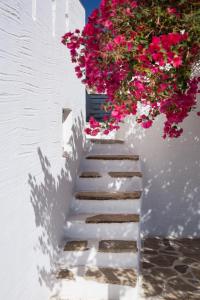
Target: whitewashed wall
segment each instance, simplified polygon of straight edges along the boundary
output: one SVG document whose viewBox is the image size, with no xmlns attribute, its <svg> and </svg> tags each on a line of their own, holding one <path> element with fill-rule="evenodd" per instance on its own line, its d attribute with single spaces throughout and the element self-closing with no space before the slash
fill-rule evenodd
<svg viewBox="0 0 200 300">
<path fill-rule="evenodd" d="M 118 137 L 126 140 L 128 147 L 132 148 L 134 152 L 140 155 L 142 162 L 142 167 L 144 183 L 144 190 L 142 208 L 142 223 L 141 225 L 142 235 L 154 236 L 155 235 L 180 237 L 195 236 L 200 237 L 200 118 L 196 115 L 193 111 L 183 124 L 184 132 L 181 138 L 172 140 L 162 140 L 163 121 L 162 118 L 156 120 L 152 128 L 145 130 L 135 124 L 134 120 L 127 120 L 127 123 L 123 125 L 121 130 L 117 135 Z M 200 98 L 197 102 L 200 103 Z"/>
<path fill-rule="evenodd" d="M 0 0 L 0 142 L 0 196 L 1 200 L 0 219 L 1 236 L 0 243 L 0 277 L 1 287 L 0 298 L 6 300 L 31 300 L 48 299 L 49 294 L 52 284 L 50 276 L 57 253 L 57 245 L 62 241 L 62 226 L 68 213 L 73 189 L 73 181 L 82 151 L 82 129 L 85 118 L 85 95 L 84 88 L 75 76 L 72 64 L 65 48 L 60 42 L 60 37 L 69 29 L 82 28 L 85 18 L 85 11 L 78 0 Z M 68 127 L 71 149 L 69 160 L 62 158 L 62 108 L 71 108 L 72 114 Z"/>
</svg>

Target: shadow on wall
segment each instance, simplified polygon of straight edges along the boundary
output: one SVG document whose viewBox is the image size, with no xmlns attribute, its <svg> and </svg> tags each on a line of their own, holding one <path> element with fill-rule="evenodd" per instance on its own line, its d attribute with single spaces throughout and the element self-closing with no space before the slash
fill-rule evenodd
<svg viewBox="0 0 200 300">
<path fill-rule="evenodd" d="M 55 264 L 58 257 L 63 237 L 63 225 L 66 219 L 67 214 L 68 214 L 74 186 L 74 181 L 79 163 L 84 144 L 82 131 L 83 129 L 83 117 L 78 119 L 77 119 L 72 128 L 72 134 L 69 142 L 72 147 L 72 154 L 65 162 L 58 175 L 52 175 L 52 167 L 50 161 L 40 148 L 38 148 L 38 154 L 43 174 L 43 180 L 41 181 L 31 174 L 28 175 L 28 183 L 30 187 L 30 200 L 34 210 L 35 220 L 35 224 L 38 229 L 38 241 L 34 248 L 34 250 L 40 260 L 37 264 L 38 277 L 41 285 L 44 284 L 49 288 L 53 288 L 53 281 L 52 274 L 55 269 Z M 57 160 L 59 161 L 59 156 Z"/>
<path fill-rule="evenodd" d="M 134 120 L 130 120 L 124 127 L 123 131 L 128 145 L 135 154 L 139 154 L 141 158 L 143 177 L 143 186 L 144 190 L 142 208 L 142 221 L 141 228 L 143 236 L 154 236 L 158 235 L 162 236 L 181 237 L 185 236 L 190 237 L 200 237 L 200 139 L 199 128 L 200 120 L 194 111 L 184 122 L 184 132 L 183 136 L 175 140 L 162 140 L 162 133 L 163 121 L 161 117 L 155 122 L 154 126 L 146 131 L 134 124 Z"/>
</svg>

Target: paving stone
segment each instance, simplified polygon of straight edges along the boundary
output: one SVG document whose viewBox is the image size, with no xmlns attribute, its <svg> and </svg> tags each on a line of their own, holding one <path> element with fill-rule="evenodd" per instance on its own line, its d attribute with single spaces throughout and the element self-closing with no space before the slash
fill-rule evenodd
<svg viewBox="0 0 200 300">
<path fill-rule="evenodd" d="M 135 287 L 136 285 L 137 277 L 136 273 L 134 269 L 111 268 L 98 268 L 92 267 L 94 268 L 88 268 L 85 275 L 85 279 L 92 280 L 102 283 L 115 284 Z"/>
<path fill-rule="evenodd" d="M 101 215 L 97 215 L 90 217 L 89 216 L 86 220 L 86 223 L 90 223 L 94 224 L 99 223 L 124 223 L 135 222 L 139 222 L 139 215 L 135 214 L 99 214 Z"/>
<path fill-rule="evenodd" d="M 143 249 L 154 249 L 156 250 L 160 248 L 160 246 L 164 245 L 163 242 L 163 240 L 159 238 L 148 238 L 142 241 L 143 247 Z"/>
<path fill-rule="evenodd" d="M 126 160 L 137 161 L 139 160 L 139 156 L 137 155 L 90 155 L 86 157 L 86 159 L 91 160 Z"/>
<path fill-rule="evenodd" d="M 178 292 L 179 291 L 184 292 L 195 291 L 196 289 L 196 288 L 188 283 L 184 280 L 181 279 L 181 277 L 177 277 L 175 278 L 169 279 L 167 283 L 167 287 L 173 288 L 174 290 Z"/>
<path fill-rule="evenodd" d="M 141 196 L 141 191 L 136 191 L 132 192 L 81 192 L 75 193 L 75 195 L 76 199 L 85 200 L 118 200 L 139 199 Z"/>
<path fill-rule="evenodd" d="M 151 269 L 155 266 L 154 265 L 148 262 L 144 261 L 141 263 L 141 264 L 143 271 L 144 269 L 148 269 L 153 270 Z"/>
<path fill-rule="evenodd" d="M 115 240 L 114 240 L 103 240 L 99 242 L 99 252 L 107 252 L 115 253 L 132 252 L 137 252 L 137 243 L 134 241 Z"/>
<path fill-rule="evenodd" d="M 88 242 L 86 241 L 68 241 L 65 246 L 64 249 L 64 251 L 84 251 L 88 250 L 88 246 L 87 248 Z"/>
<path fill-rule="evenodd" d="M 173 252 L 177 250 L 176 249 L 170 245 L 169 244 L 166 248 L 165 246 L 165 251 L 167 251 L 172 252 L 173 250 Z"/>
<path fill-rule="evenodd" d="M 197 268 L 191 267 L 191 271 L 192 273 L 196 278 L 196 279 L 200 280 L 200 268 Z M 199 287 L 200 289 L 200 286 Z"/>
<path fill-rule="evenodd" d="M 176 271 L 170 268 L 160 268 L 159 267 L 151 269 L 151 274 L 156 278 L 160 280 L 160 279 L 165 280 L 169 278 L 173 277 L 177 275 Z"/>
<path fill-rule="evenodd" d="M 157 237 L 155 238 L 148 238 L 142 242 L 142 261 L 144 265 L 148 266 L 148 268 L 143 267 L 141 271 L 142 273 L 142 281 L 143 293 L 147 298 L 152 296 L 151 300 L 156 296 L 155 300 L 200 300 L 200 239 L 181 239 L 173 240 Z M 154 255 L 156 251 L 158 255 Z"/>
<path fill-rule="evenodd" d="M 180 273 L 186 273 L 188 269 L 188 266 L 186 265 L 177 265 L 174 267 L 175 269 L 176 270 Z"/>
<path fill-rule="evenodd" d="M 164 288 L 164 283 L 163 281 L 158 279 L 151 275 L 146 275 L 146 274 L 142 276 L 142 286 L 143 290 L 142 292 L 145 296 L 149 297 L 153 296 L 157 296 L 161 295 L 162 292 Z"/>
<path fill-rule="evenodd" d="M 183 256 L 179 257 L 179 261 L 180 259 L 182 263 L 187 265 L 196 266 L 194 265 L 199 266 L 200 269 L 200 264 L 198 264 L 198 262 L 194 259 L 186 257 L 182 255 Z"/>
<path fill-rule="evenodd" d="M 149 255 L 147 254 L 152 255 L 158 255 L 158 252 L 156 250 L 150 249 L 144 249 L 146 250 L 142 250 L 143 255 Z"/>
<path fill-rule="evenodd" d="M 151 258 L 150 257 L 150 262 L 160 267 L 168 267 L 172 266 L 174 262 L 177 258 L 176 256 L 172 256 L 166 255 L 160 254 L 162 255 L 154 256 Z"/>
<path fill-rule="evenodd" d="M 183 251 L 182 250 L 182 254 L 187 257 L 190 258 L 194 259 L 199 262 L 200 262 L 200 253 L 190 253 Z"/>
</svg>

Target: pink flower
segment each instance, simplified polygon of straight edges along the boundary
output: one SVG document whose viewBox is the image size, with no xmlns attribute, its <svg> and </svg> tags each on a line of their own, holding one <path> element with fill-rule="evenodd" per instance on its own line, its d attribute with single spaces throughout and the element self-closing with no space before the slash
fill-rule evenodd
<svg viewBox="0 0 200 300">
<path fill-rule="evenodd" d="M 101 131 L 98 129 L 93 129 L 95 130 L 91 131 L 91 135 L 94 136 L 95 136 Z"/>
<path fill-rule="evenodd" d="M 131 113 L 134 115 L 136 115 L 137 111 L 137 104 L 133 103 L 135 104 L 132 104 L 131 109 Z"/>
<path fill-rule="evenodd" d="M 118 45 L 120 45 L 124 43 L 125 41 L 125 37 L 123 35 L 119 35 L 114 38 L 114 42 Z"/>
<path fill-rule="evenodd" d="M 196 115 L 200 116 L 200 111 L 196 113 L 198 114 Z"/>
<path fill-rule="evenodd" d="M 170 46 L 176 45 L 176 44 L 180 43 L 183 37 L 182 36 L 180 33 L 172 32 L 173 33 L 169 33 L 168 36 L 168 42 Z"/>
<path fill-rule="evenodd" d="M 94 129 L 91 133 L 92 136 L 96 136 L 99 132 L 101 130 L 97 129 Z"/>
<path fill-rule="evenodd" d="M 109 29 L 112 29 L 113 25 L 113 24 L 110 20 L 106 20 L 104 23 L 104 26 Z"/>
<path fill-rule="evenodd" d="M 87 23 L 83 31 L 84 35 L 88 35 L 89 36 L 94 35 L 95 31 L 94 27 L 91 23 Z"/>
<path fill-rule="evenodd" d="M 90 125 L 91 128 L 95 128 L 100 127 L 100 123 L 95 120 L 94 117 L 90 117 L 89 121 Z"/>
<path fill-rule="evenodd" d="M 134 8 L 138 7 L 137 1 L 132 1 L 130 5 L 133 9 Z"/>
<path fill-rule="evenodd" d="M 168 85 L 165 83 L 161 83 L 160 86 L 161 91 L 163 91 L 167 89 Z"/>
<path fill-rule="evenodd" d="M 107 129 L 102 132 L 106 135 L 107 135 L 111 132 Z"/>
<path fill-rule="evenodd" d="M 98 17 L 99 11 L 98 9 L 95 9 L 89 17 L 89 21 L 93 21 Z"/>
<path fill-rule="evenodd" d="M 137 80 L 135 81 L 134 82 L 134 86 L 140 91 L 144 91 L 145 89 L 145 87 L 143 83 Z"/>
<path fill-rule="evenodd" d="M 89 135 L 91 134 L 91 129 L 89 128 L 85 128 L 84 132 Z"/>
<path fill-rule="evenodd" d="M 151 121 L 153 120 L 148 120 L 146 121 L 141 123 L 141 126 L 145 129 L 150 128 L 151 127 L 153 122 Z"/>
<path fill-rule="evenodd" d="M 108 115 L 104 115 L 103 118 L 104 123 L 105 122 L 108 121 L 109 118 Z"/>
<path fill-rule="evenodd" d="M 152 57 L 155 61 L 156 62 L 158 62 L 160 66 L 163 66 L 165 64 L 164 59 L 164 57 L 162 53 L 154 53 L 153 52 Z"/>
<path fill-rule="evenodd" d="M 152 38 L 152 44 L 157 45 L 159 45 L 161 43 L 161 39 L 159 37 L 155 36 Z"/>
<path fill-rule="evenodd" d="M 128 42 L 127 45 L 128 51 L 131 51 L 133 47 L 133 46 L 132 42 Z"/>
<path fill-rule="evenodd" d="M 157 67 L 152 67 L 151 70 L 153 74 L 155 74 L 159 72 L 159 68 Z"/>
<path fill-rule="evenodd" d="M 105 46 L 105 50 L 110 52 L 114 50 L 116 46 L 111 42 L 107 43 L 107 45 Z"/>
<path fill-rule="evenodd" d="M 119 111 L 115 110 L 114 109 L 111 113 L 111 116 L 115 118 L 117 118 L 119 115 Z"/>
<path fill-rule="evenodd" d="M 177 13 L 177 9 L 172 7 L 168 7 L 167 10 L 168 13 L 172 15 L 176 14 Z"/>
<path fill-rule="evenodd" d="M 181 64 L 182 66 L 182 60 L 180 56 L 177 56 L 176 58 L 175 56 L 172 62 L 173 66 L 176 68 L 180 66 Z"/>
</svg>

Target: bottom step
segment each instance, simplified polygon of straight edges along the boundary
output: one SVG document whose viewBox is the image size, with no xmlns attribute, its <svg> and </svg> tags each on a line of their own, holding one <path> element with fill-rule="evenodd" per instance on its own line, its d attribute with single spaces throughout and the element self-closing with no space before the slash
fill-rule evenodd
<svg viewBox="0 0 200 300">
<path fill-rule="evenodd" d="M 108 284 L 103 284 L 86 280 L 79 280 L 78 282 L 72 281 L 64 281 L 62 285 L 60 285 L 54 293 L 50 300 L 138 300 L 138 287 L 133 287 L 123 286 Z"/>
<path fill-rule="evenodd" d="M 106 268 L 91 267 L 83 269 L 83 273 L 82 275 L 84 279 L 93 281 L 101 283 L 112 284 L 135 287 L 136 285 L 137 279 L 137 275 L 134 269 L 114 268 Z M 63 269 L 58 272 L 57 277 L 59 279 L 75 280 L 76 276 L 76 273 L 69 269 Z"/>
<path fill-rule="evenodd" d="M 104 268 L 92 267 L 86 268 L 81 266 L 77 268 L 64 269 L 59 272 L 58 275 L 57 283 L 54 290 L 53 296 L 50 300 L 131 300 L 138 300 L 137 274 L 134 269 L 126 268 L 127 269 L 119 268 Z"/>
</svg>

